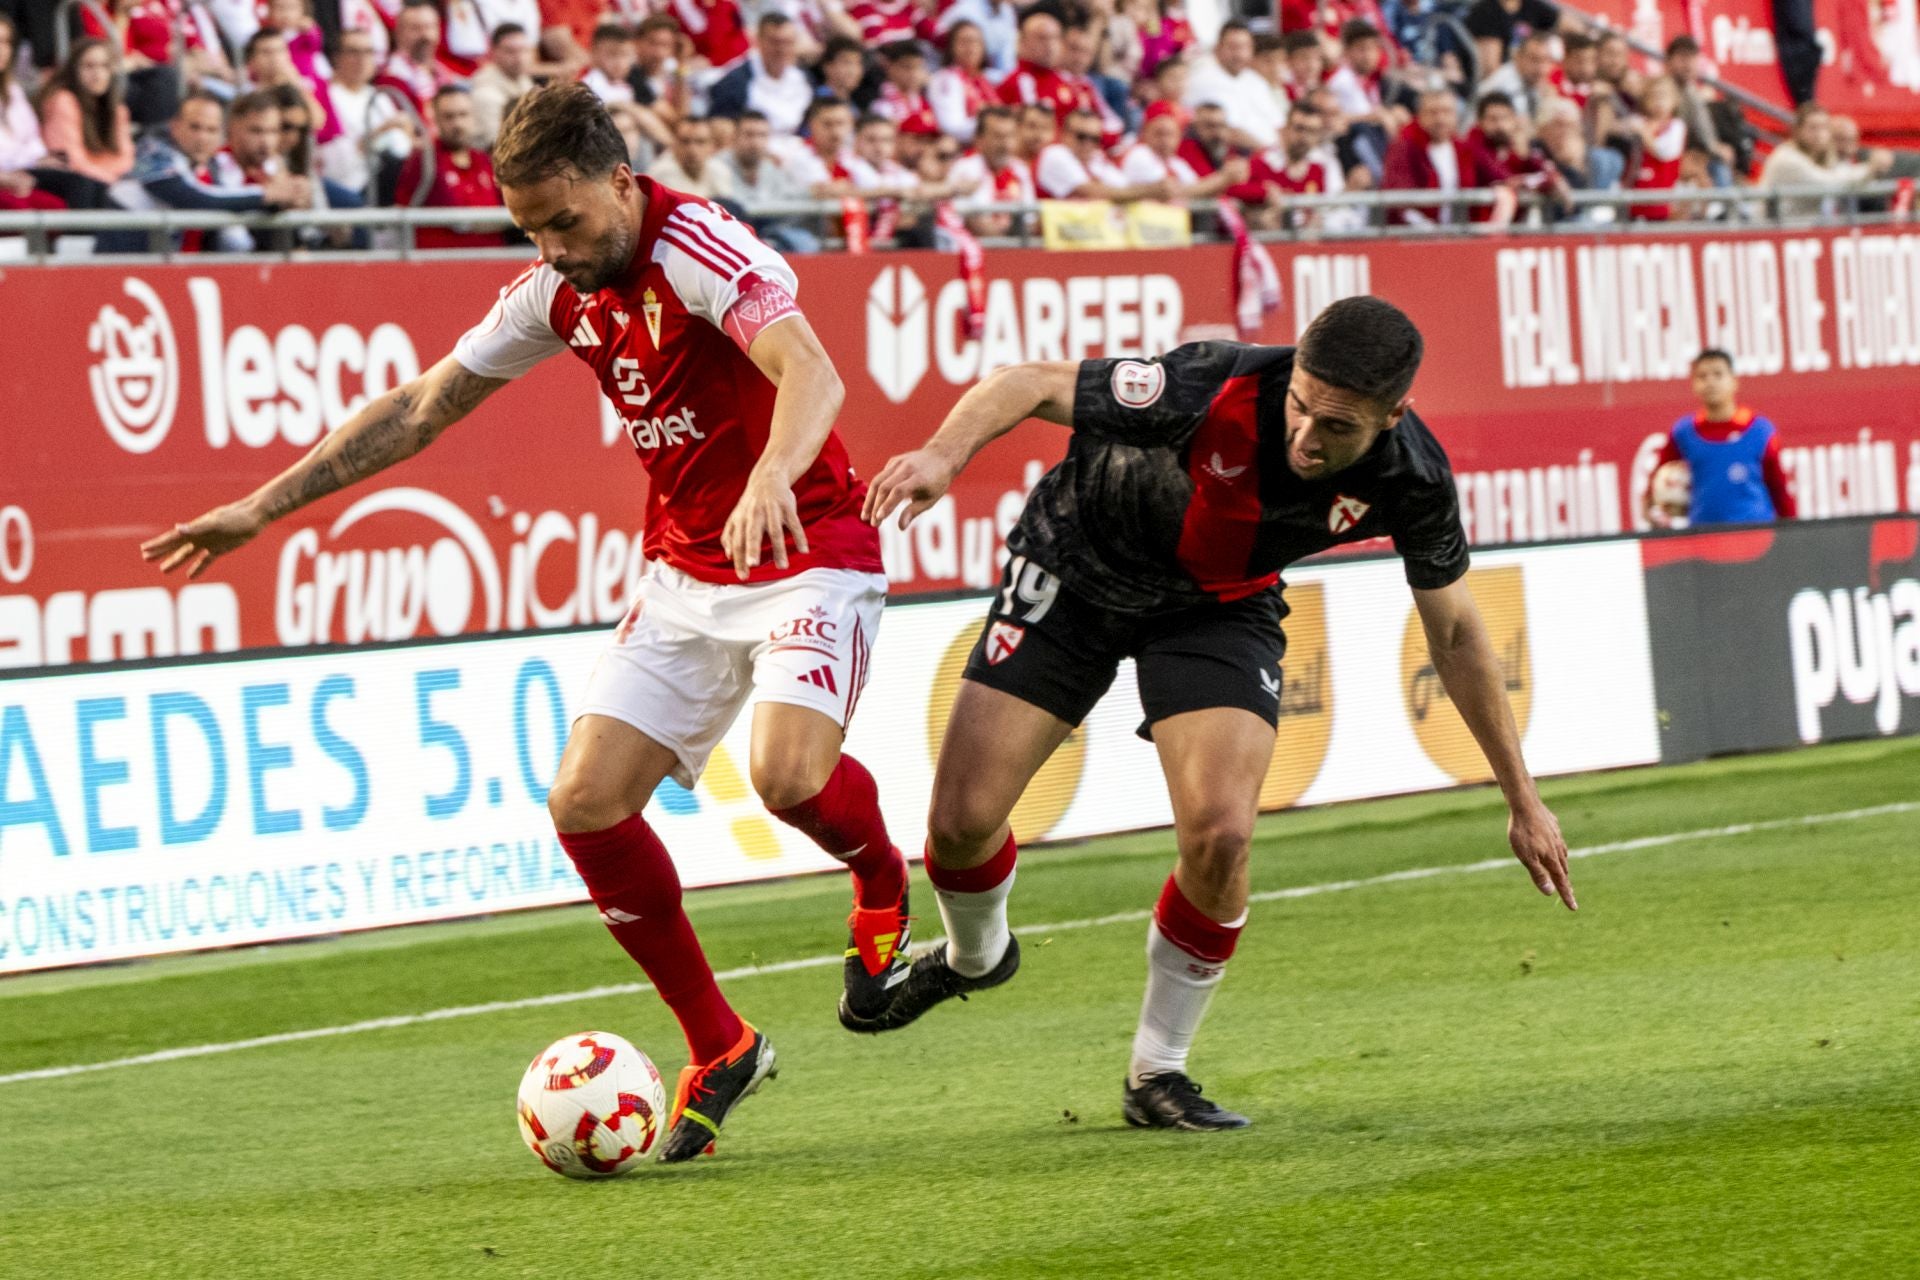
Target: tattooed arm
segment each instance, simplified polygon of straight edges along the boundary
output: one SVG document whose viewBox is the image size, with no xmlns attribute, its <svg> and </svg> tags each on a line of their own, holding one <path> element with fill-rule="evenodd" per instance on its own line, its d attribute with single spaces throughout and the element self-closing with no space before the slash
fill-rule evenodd
<svg viewBox="0 0 1920 1280">
<path fill-rule="evenodd" d="M 163 574 L 189 564 L 189 578 L 198 578 L 213 560 L 246 544 L 272 521 L 419 453 L 507 381 L 472 374 L 450 355 L 416 379 L 373 400 L 287 470 L 242 500 L 222 506 L 142 543 L 142 559 L 159 562 Z"/>
</svg>

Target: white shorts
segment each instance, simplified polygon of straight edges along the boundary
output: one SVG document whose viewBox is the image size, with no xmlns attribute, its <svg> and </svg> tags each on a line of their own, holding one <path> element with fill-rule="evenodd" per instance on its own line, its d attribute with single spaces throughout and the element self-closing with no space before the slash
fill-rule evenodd
<svg viewBox="0 0 1920 1280">
<path fill-rule="evenodd" d="M 672 778 L 690 789 L 749 698 L 814 708 L 844 727 L 851 718 L 868 673 L 869 656 L 885 602 L 886 576 L 840 569 L 811 569 L 784 580 L 755 584 L 707 584 L 663 563 L 650 563 L 629 612 L 595 666 L 580 715 L 602 715 L 627 723 L 674 752 L 680 762 Z"/>
</svg>

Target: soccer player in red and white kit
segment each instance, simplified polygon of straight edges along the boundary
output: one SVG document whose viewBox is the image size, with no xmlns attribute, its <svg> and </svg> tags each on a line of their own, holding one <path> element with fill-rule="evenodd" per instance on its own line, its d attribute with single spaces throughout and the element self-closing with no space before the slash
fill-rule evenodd
<svg viewBox="0 0 1920 1280">
<path fill-rule="evenodd" d="M 750 695 L 756 693 L 750 776 L 768 810 L 848 865 L 855 881 L 841 1020 L 879 1012 L 905 974 L 908 927 L 905 863 L 886 833 L 872 776 L 840 747 L 863 682 L 886 591 L 876 532 L 860 518 L 864 492 L 832 427 L 844 388 L 795 299 L 798 278 L 783 259 L 719 209 L 632 173 L 622 137 L 590 88 L 568 82 L 534 90 L 509 109 L 493 157 L 505 204 L 541 253 L 452 352 L 416 380 L 374 400 L 287 471 L 242 501 L 219 508 L 143 544 L 145 558 L 197 575 L 279 517 L 417 453 L 493 393 L 547 357 L 569 348 L 592 368 L 652 478 L 644 512 L 648 570 L 630 610 L 595 669 L 548 799 L 559 836 L 607 925 L 678 1017 L 689 1044 L 662 1159 L 677 1162 L 703 1152 L 732 1108 L 773 1072 L 774 1050 L 723 998 L 683 909 L 676 866 L 641 811 L 665 777 L 690 787 Z"/>
</svg>

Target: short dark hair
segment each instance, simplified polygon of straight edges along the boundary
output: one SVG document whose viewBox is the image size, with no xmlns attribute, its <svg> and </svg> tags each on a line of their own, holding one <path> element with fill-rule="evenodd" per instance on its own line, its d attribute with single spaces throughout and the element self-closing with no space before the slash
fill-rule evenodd
<svg viewBox="0 0 1920 1280">
<path fill-rule="evenodd" d="M 1570 54 L 1598 48 L 1598 41 L 1584 33 L 1575 32 L 1562 35 L 1563 54 Z"/>
<path fill-rule="evenodd" d="M 578 81 L 561 81 L 538 87 L 516 99 L 506 110 L 492 154 L 496 181 L 503 186 L 529 186 L 555 176 L 571 175 L 581 179 L 598 179 L 612 173 L 617 166 L 630 162 L 627 145 L 603 103 L 588 86 Z"/>
<path fill-rule="evenodd" d="M 1487 109 L 1494 106 L 1503 106 L 1513 110 L 1515 106 L 1513 98 L 1503 91 L 1495 90 L 1486 93 L 1479 98 L 1475 106 L 1476 119 L 1484 115 Z"/>
<path fill-rule="evenodd" d="M 197 103 L 210 103 L 219 109 L 224 120 L 228 109 L 228 103 L 215 94 L 201 87 L 195 87 L 186 91 L 181 97 L 175 115 L 177 116 L 189 105 Z"/>
<path fill-rule="evenodd" d="M 1251 27 L 1246 21 L 1235 18 L 1223 23 L 1219 30 L 1216 40 L 1216 46 L 1230 34 L 1236 32 L 1245 33 L 1251 38 L 1253 34 Z"/>
<path fill-rule="evenodd" d="M 469 85 L 463 81 L 452 81 L 437 87 L 429 102 L 436 104 L 444 98 L 452 96 L 460 96 L 471 97 L 471 91 Z"/>
<path fill-rule="evenodd" d="M 996 103 L 982 108 L 976 116 L 976 128 L 983 126 L 990 120 L 1005 120 L 1017 125 L 1018 121 L 1017 115 L 1013 109 L 1005 105 Z"/>
<path fill-rule="evenodd" d="M 1284 53 L 1287 48 L 1285 37 L 1277 34 L 1265 33 L 1254 36 L 1254 51 L 1257 57 L 1276 52 Z"/>
<path fill-rule="evenodd" d="M 240 95 L 233 100 L 229 109 L 229 117 L 236 120 L 253 116 L 268 111 L 278 112 L 280 108 L 278 100 L 270 90 L 261 89 Z"/>
<path fill-rule="evenodd" d="M 243 47 L 243 62 L 250 61 L 259 45 L 268 40 L 280 40 L 284 42 L 287 38 L 285 33 L 274 27 L 260 27 L 248 38 Z"/>
<path fill-rule="evenodd" d="M 1370 23 L 1362 19 L 1351 19 L 1343 24 L 1339 31 L 1339 38 L 1343 45 L 1350 45 L 1358 42 L 1381 39 L 1380 31 Z"/>
<path fill-rule="evenodd" d="M 866 52 L 863 42 L 855 38 L 843 35 L 836 35 L 828 39 L 823 45 L 819 60 L 823 64 L 851 52 L 858 54 L 865 62 Z"/>
<path fill-rule="evenodd" d="M 626 24 L 615 21 L 606 21 L 598 24 L 593 30 L 590 43 L 594 44 L 631 41 L 634 37 L 634 31 Z"/>
<path fill-rule="evenodd" d="M 876 52 L 883 61 L 890 63 L 902 58 L 926 58 L 926 51 L 919 41 L 914 39 L 901 39 L 886 43 L 878 48 Z"/>
<path fill-rule="evenodd" d="M 515 35 L 523 35 L 527 34 L 526 28 L 521 24 L 516 22 L 504 22 L 495 27 L 491 32 L 489 43 L 490 47 L 496 47 L 504 40 Z"/>
<path fill-rule="evenodd" d="M 1701 51 L 1701 47 L 1698 42 L 1693 36 L 1686 34 L 1681 34 L 1674 37 L 1665 48 L 1665 56 L 1671 58 L 1677 54 L 1698 55 Z"/>
<path fill-rule="evenodd" d="M 1019 30 L 1023 30 L 1029 21 L 1037 17 L 1046 17 L 1052 19 L 1064 28 L 1067 24 L 1067 18 L 1062 9 L 1044 0 L 1030 5 L 1020 11 L 1017 25 Z"/>
<path fill-rule="evenodd" d="M 756 122 L 770 124 L 770 118 L 762 111 L 755 108 L 745 108 L 734 117 L 736 125 L 752 122 Z"/>
<path fill-rule="evenodd" d="M 1377 297 L 1357 296 L 1338 300 L 1321 311 L 1299 338 L 1294 365 L 1329 385 L 1358 394 L 1380 405 L 1395 406 L 1409 391 L 1422 359 L 1424 342 L 1417 328 L 1399 308 Z"/>
<path fill-rule="evenodd" d="M 791 24 L 794 20 L 785 13 L 775 10 L 769 10 L 762 13 L 756 25 L 756 31 L 764 31 L 768 29 Z"/>
<path fill-rule="evenodd" d="M 1710 347 L 1702 350 L 1690 363 L 1690 372 L 1703 363 L 1712 360 L 1718 360 L 1726 364 L 1730 371 L 1734 369 L 1735 363 L 1733 356 L 1724 349 L 1716 347 Z"/>
<path fill-rule="evenodd" d="M 828 109 L 841 108 L 852 109 L 852 104 L 842 97 L 823 95 L 815 98 L 807 107 L 803 123 L 809 129 L 820 113 Z"/>
<path fill-rule="evenodd" d="M 1310 49 L 1320 49 L 1320 40 L 1317 32 L 1306 30 L 1286 32 L 1280 37 L 1283 49 L 1289 54 Z"/>
<path fill-rule="evenodd" d="M 894 121 L 889 117 L 872 112 L 868 112 L 857 117 L 855 126 L 856 132 L 861 132 L 874 125 L 885 125 L 891 127 L 896 127 Z"/>
<path fill-rule="evenodd" d="M 657 12 L 642 20 L 634 29 L 635 38 L 643 38 L 659 30 L 670 30 L 677 36 L 682 33 L 681 24 L 671 15 Z"/>
</svg>

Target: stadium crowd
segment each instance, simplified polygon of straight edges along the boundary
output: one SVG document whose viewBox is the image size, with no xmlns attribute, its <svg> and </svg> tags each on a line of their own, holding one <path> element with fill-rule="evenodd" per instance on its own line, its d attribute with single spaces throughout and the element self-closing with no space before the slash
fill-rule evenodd
<svg viewBox="0 0 1920 1280">
<path fill-rule="evenodd" d="M 1365 189 L 1490 192 L 1488 202 L 1392 208 L 1389 220 L 1419 226 L 1461 221 L 1732 217 L 1737 202 L 1685 198 L 1687 189 L 1788 185 L 1846 189 L 1894 169 L 1895 156 L 1861 149 L 1858 126 L 1809 102 L 1762 164 L 1744 113 L 1702 82 L 1699 45 L 1681 35 L 1658 66 L 1642 66 L 1620 32 L 1587 29 L 1547 0 L 1477 0 L 1457 6 L 1373 0 L 1278 0 L 1278 11 L 1254 22 L 1168 0 L 950 0 L 321 0 L 185 0 L 93 0 L 76 8 L 82 26 L 56 66 L 46 18 L 0 16 L 0 209 L 110 208 L 242 211 L 399 205 L 460 208 L 500 203 L 487 150 L 508 104 L 543 79 L 577 77 L 605 101 L 629 144 L 637 172 L 728 204 L 783 250 L 809 251 L 831 236 L 927 245 L 962 221 L 947 201 L 1169 200 L 1204 212 L 1229 199 L 1252 227 L 1347 230 L 1370 219 L 1360 208 L 1298 207 L 1297 197 Z M 176 233 L 177 248 L 208 250 L 366 244 L 364 231 L 246 231 Z M 455 227 L 420 230 L 421 247 L 500 245 L 506 232 Z M 1573 206 L 1573 190 L 1646 191 L 1625 209 Z M 963 221 L 977 235 L 1007 234 L 1019 213 L 967 212 Z M 832 218 L 773 207 L 805 199 L 841 201 Z M 145 233 L 99 236 L 101 249 L 141 249 Z M 1833 200 L 1782 200 L 1783 212 L 1807 216 Z M 1458 22 L 1421 26 L 1434 9 L 1456 13 Z M 22 23 L 35 21 L 40 45 L 28 51 Z"/>
</svg>

